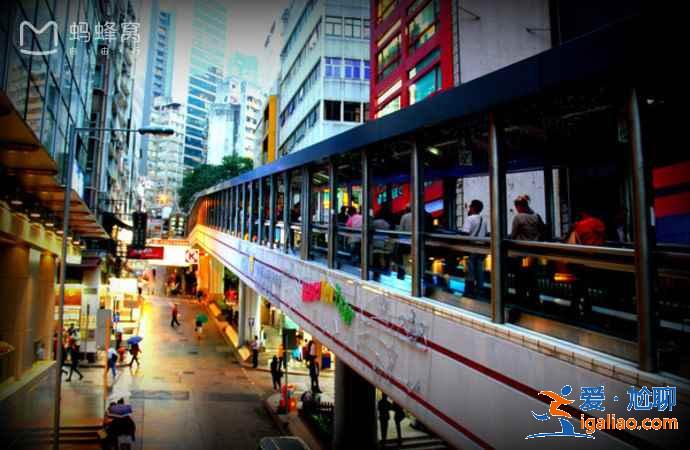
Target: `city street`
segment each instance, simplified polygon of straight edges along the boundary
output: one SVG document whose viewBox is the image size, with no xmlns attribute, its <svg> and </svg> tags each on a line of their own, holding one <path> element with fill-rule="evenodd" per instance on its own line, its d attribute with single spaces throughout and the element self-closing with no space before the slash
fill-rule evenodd
<svg viewBox="0 0 690 450">
<path fill-rule="evenodd" d="M 141 332 L 144 337 L 142 344 L 141 368 L 120 368 L 115 382 L 108 394 L 115 400 L 122 395 L 128 395 L 134 410 L 133 416 L 137 426 L 136 449 L 203 449 L 254 448 L 261 437 L 275 435 L 279 433 L 262 405 L 262 399 L 270 388 L 270 375 L 264 372 L 257 372 L 251 378 L 235 360 L 213 323 L 206 324 L 201 342 L 197 341 L 194 332 L 194 319 L 202 307 L 188 300 L 177 300 L 181 313 L 181 326 L 175 330 L 170 327 L 170 299 L 161 297 L 149 298 L 144 309 Z M 63 382 L 63 395 L 62 422 L 64 426 L 89 424 L 99 421 L 103 411 L 101 400 L 103 396 L 103 368 L 83 369 L 86 378 L 80 382 L 76 375 L 70 383 Z M 108 379 L 112 385 L 112 375 Z"/>
</svg>

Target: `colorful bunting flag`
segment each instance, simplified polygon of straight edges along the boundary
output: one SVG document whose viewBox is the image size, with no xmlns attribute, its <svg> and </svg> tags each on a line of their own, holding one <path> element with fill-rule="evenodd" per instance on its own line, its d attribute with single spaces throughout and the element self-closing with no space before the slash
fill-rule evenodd
<svg viewBox="0 0 690 450">
<path fill-rule="evenodd" d="M 319 301 L 321 296 L 321 282 L 314 282 L 310 283 L 302 283 L 302 300 L 305 302 L 312 302 Z"/>
<path fill-rule="evenodd" d="M 325 280 L 321 280 L 321 300 L 322 302 L 331 304 L 334 303 L 334 288 Z"/>
</svg>

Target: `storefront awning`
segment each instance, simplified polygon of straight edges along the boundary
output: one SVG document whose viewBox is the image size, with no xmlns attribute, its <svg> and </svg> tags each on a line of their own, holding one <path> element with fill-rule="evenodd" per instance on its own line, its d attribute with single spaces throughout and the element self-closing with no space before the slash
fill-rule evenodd
<svg viewBox="0 0 690 450">
<path fill-rule="evenodd" d="M 0 90 L 0 164 L 4 170 L 4 175 L 14 177 L 22 191 L 37 198 L 42 207 L 51 212 L 57 217 L 62 218 L 66 187 L 58 183 L 56 176 L 58 172 L 57 163 L 41 143 L 28 125 L 21 117 L 10 101 L 5 92 Z M 107 234 L 94 215 L 76 192 L 70 189 L 70 229 L 81 236 L 88 238 L 108 238 Z"/>
</svg>

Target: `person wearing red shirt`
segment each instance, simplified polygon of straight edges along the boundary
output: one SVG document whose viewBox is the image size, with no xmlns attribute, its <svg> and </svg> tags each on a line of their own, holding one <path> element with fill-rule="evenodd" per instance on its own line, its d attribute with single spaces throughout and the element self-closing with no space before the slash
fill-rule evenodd
<svg viewBox="0 0 690 450">
<path fill-rule="evenodd" d="M 605 224 L 599 219 L 591 215 L 590 213 L 583 211 L 580 215 L 580 219 L 575 224 L 569 242 L 585 245 L 603 245 L 605 241 Z"/>
</svg>

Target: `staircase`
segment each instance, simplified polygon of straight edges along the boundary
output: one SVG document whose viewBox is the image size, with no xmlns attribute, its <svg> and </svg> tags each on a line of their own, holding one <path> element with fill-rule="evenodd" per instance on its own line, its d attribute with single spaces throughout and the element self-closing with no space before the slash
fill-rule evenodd
<svg viewBox="0 0 690 450">
<path fill-rule="evenodd" d="M 451 448 L 440 439 L 433 436 L 420 436 L 416 437 L 411 437 L 403 438 L 400 445 L 396 439 L 389 440 L 379 448 L 384 449 L 397 449 L 404 450 L 408 449 L 421 450 L 447 450 Z"/>
<path fill-rule="evenodd" d="M 101 449 L 100 440 L 97 433 L 102 427 L 97 425 L 90 425 L 88 426 L 65 426 L 61 427 L 59 439 L 61 450 L 78 450 Z M 22 437 L 12 448 L 21 449 L 43 450 L 52 449 L 52 430 L 34 430 L 26 433 Z"/>
</svg>

